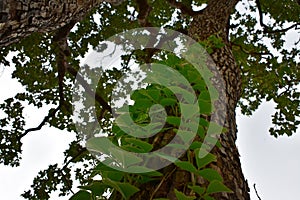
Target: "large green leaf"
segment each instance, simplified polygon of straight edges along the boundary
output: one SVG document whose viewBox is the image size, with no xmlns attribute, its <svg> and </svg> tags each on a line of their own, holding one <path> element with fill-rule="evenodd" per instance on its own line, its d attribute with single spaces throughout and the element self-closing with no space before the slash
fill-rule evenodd
<svg viewBox="0 0 300 200">
<path fill-rule="evenodd" d="M 210 168 L 206 168 L 208 169 L 203 169 L 199 171 L 198 170 L 198 174 L 204 178 L 209 181 L 213 181 L 215 180 L 219 181 L 223 181 L 223 179 L 221 175 L 215 170 Z"/>
<path fill-rule="evenodd" d="M 109 185 L 118 191 L 123 197 L 123 198 L 127 200 L 128 199 L 134 194 L 140 190 L 136 187 L 128 183 L 124 183 L 112 181 L 108 179 L 104 179 L 106 180 L 103 180 L 103 182 Z"/>
<path fill-rule="evenodd" d="M 208 194 L 216 193 L 221 192 L 232 192 L 229 188 L 225 186 L 222 182 L 215 180 L 216 181 L 212 181 L 208 186 L 206 192 Z"/>
<path fill-rule="evenodd" d="M 93 200 L 92 195 L 92 194 L 86 191 L 82 190 L 79 191 L 73 195 L 70 199 L 71 200 Z"/>
<path fill-rule="evenodd" d="M 212 162 L 216 161 L 216 156 L 210 153 L 205 152 L 208 154 L 205 157 L 201 158 L 199 156 L 200 149 L 196 149 L 195 152 L 196 161 L 198 169 L 200 169 L 204 167 L 208 164 Z"/>
<path fill-rule="evenodd" d="M 198 171 L 193 164 L 187 161 L 176 161 L 175 164 L 177 166 L 184 170 L 186 170 L 193 173 L 197 173 Z"/>
</svg>

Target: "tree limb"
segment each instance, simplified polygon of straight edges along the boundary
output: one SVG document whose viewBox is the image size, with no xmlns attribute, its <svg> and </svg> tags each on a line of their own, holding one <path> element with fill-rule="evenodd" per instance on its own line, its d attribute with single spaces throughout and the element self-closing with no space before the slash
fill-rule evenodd
<svg viewBox="0 0 300 200">
<path fill-rule="evenodd" d="M 264 30 L 262 31 L 265 33 L 275 33 L 286 32 L 291 29 L 296 28 L 299 24 L 300 26 L 300 23 L 296 23 L 288 27 L 287 28 L 274 30 L 270 27 L 265 24 L 264 25 L 263 18 L 263 14 L 260 2 L 259 0 L 255 0 L 259 14 L 259 22 L 261 26 L 262 26 Z"/>
<path fill-rule="evenodd" d="M 112 113 L 112 109 L 108 103 L 97 93 L 91 90 L 90 86 L 89 85 L 84 79 L 78 72 L 78 71 L 71 66 L 67 63 L 67 72 L 68 72 L 76 78 L 83 87 L 88 94 L 92 97 L 95 97 L 96 101 L 98 101 L 102 107 L 102 109 L 109 111 L 111 113 Z"/>
<path fill-rule="evenodd" d="M 175 0 L 167 0 L 167 1 L 171 6 L 180 10 L 182 14 L 186 15 L 193 16 L 200 14 L 202 11 L 203 10 L 198 11 L 194 11 L 191 6 L 188 6 L 182 3 L 183 2 L 178 2 Z"/>
<path fill-rule="evenodd" d="M 139 12 L 138 16 L 138 20 L 139 24 L 143 27 L 150 27 L 153 25 L 148 21 L 148 17 L 152 9 L 148 3 L 148 1 L 146 0 L 136 0 L 136 2 L 138 6 Z"/>
<path fill-rule="evenodd" d="M 234 46 L 240 47 L 238 48 L 243 52 L 247 54 L 254 55 L 260 55 L 260 56 L 264 55 L 268 55 L 272 57 L 273 59 L 274 55 L 272 53 L 268 52 L 260 52 L 252 51 L 248 51 L 245 49 L 240 45 L 235 43 L 230 43 Z"/>
<path fill-rule="evenodd" d="M 50 118 L 55 116 L 55 115 L 58 111 L 60 109 L 60 105 L 53 110 L 50 109 L 48 115 L 44 117 L 44 118 L 40 124 L 36 127 L 32 128 L 30 128 L 24 131 L 25 132 L 18 137 L 20 139 L 26 135 L 27 135 L 27 133 L 40 130 L 49 120 Z"/>
<path fill-rule="evenodd" d="M 9 46 L 10 44 L 15 43 L 35 32 L 39 32 L 43 33 L 55 31 L 71 21 L 79 22 L 94 8 L 98 6 L 103 2 L 109 2 L 113 4 L 113 5 L 117 5 L 124 0 L 84 0 L 62 1 L 56 1 L 16 0 L 0 0 L 0 48 Z"/>
</svg>

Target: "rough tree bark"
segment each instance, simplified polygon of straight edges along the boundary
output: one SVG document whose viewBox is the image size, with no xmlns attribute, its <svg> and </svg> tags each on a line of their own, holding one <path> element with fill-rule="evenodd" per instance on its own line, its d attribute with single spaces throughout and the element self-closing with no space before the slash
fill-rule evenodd
<svg viewBox="0 0 300 200">
<path fill-rule="evenodd" d="M 226 95 L 224 99 L 228 108 L 224 108 L 226 117 L 226 121 L 225 126 L 229 129 L 227 133 L 221 135 L 220 141 L 223 147 L 213 149 L 215 155 L 217 155 L 217 162 L 210 166 L 218 170 L 223 177 L 225 183 L 234 193 L 220 193 L 215 195 L 215 199 L 238 200 L 249 200 L 249 189 L 242 172 L 237 148 L 235 144 L 237 131 L 236 127 L 235 110 L 237 102 L 240 98 L 241 82 L 240 69 L 235 63 L 228 38 L 228 24 L 230 16 L 235 6 L 240 0 L 210 0 L 205 10 L 193 16 L 193 21 L 189 27 L 188 34 L 197 41 L 206 40 L 211 34 L 216 34 L 222 38 L 226 45 L 223 47 L 215 50 L 211 55 L 225 81 Z M 0 3 L 0 47 L 4 47 L 16 42 L 34 32 L 49 32 L 57 30 L 68 24 L 80 21 L 85 14 L 92 8 L 100 4 L 104 0 L 65 0 L 64 3 L 54 0 L 45 1 L 39 0 L 2 0 Z M 141 188 L 142 191 L 135 195 L 134 199 L 147 199 L 151 196 L 151 192 L 156 191 L 155 197 L 167 197 L 174 200 L 174 188 L 181 188 L 190 181 L 189 174 L 182 170 L 177 169 L 171 166 L 168 170 L 171 168 L 175 169 L 171 177 L 165 180 L 158 189 L 157 182 L 145 185 L 145 188 Z M 118 3 L 118 0 L 110 0 L 110 2 Z"/>
<path fill-rule="evenodd" d="M 208 38 L 210 35 L 215 34 L 222 38 L 226 45 L 221 48 L 215 49 L 211 56 L 220 72 L 222 75 L 226 85 L 225 84 L 226 97 L 222 100 L 226 101 L 227 108 L 224 112 L 225 116 L 225 127 L 229 131 L 221 135 L 220 141 L 223 147 L 221 148 L 215 148 L 213 154 L 217 155 L 217 163 L 215 163 L 213 167 L 219 171 L 224 179 L 225 185 L 229 187 L 235 193 L 222 193 L 215 195 L 216 199 L 245 200 L 250 199 L 248 185 L 244 178 L 241 167 L 238 150 L 235 144 L 237 131 L 235 109 L 241 93 L 241 75 L 240 68 L 237 66 L 232 53 L 230 43 L 228 40 L 228 29 L 230 16 L 239 0 L 212 0 L 208 5 L 204 12 L 199 15 L 195 16 L 189 30 L 189 36 L 193 37 L 195 40 L 202 41 Z"/>
<path fill-rule="evenodd" d="M 71 22 L 77 22 L 81 20 L 90 10 L 104 1 L 113 3 L 118 4 L 124 0 L 66 0 L 62 1 L 54 0 L 46 0 L 48 1 L 40 0 L 0 0 L 0 47 L 7 46 L 18 41 L 34 32 L 50 32 L 58 29 L 62 27 Z"/>
</svg>

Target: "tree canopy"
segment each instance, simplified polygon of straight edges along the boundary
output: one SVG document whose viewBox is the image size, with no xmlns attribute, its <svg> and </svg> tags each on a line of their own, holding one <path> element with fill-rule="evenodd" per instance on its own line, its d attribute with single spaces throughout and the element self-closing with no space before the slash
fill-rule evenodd
<svg viewBox="0 0 300 200">
<path fill-rule="evenodd" d="M 191 24 L 197 17 L 206 14 L 205 10 L 219 4 L 217 0 L 178 1 L 172 0 L 163 1 L 159 0 L 131 0 L 120 3 L 96 2 L 91 10 L 84 5 L 69 19 L 64 18 L 65 24 L 57 28 L 53 25 L 48 29 L 29 31 L 23 39 L 1 47 L 0 52 L 0 63 L 7 68 L 10 64 L 6 57 L 11 52 L 17 52 L 13 59 L 15 67 L 12 77 L 16 79 L 25 87 L 26 91 L 9 98 L 0 104 L 1 109 L 6 116 L 0 120 L 1 129 L 0 142 L 0 163 L 12 166 L 19 166 L 22 149 L 21 139 L 31 132 L 39 130 L 46 125 L 78 134 L 77 140 L 72 142 L 64 153 L 65 161 L 62 165 L 54 164 L 41 171 L 34 180 L 30 190 L 24 192 L 22 196 L 27 199 L 49 199 L 51 192 L 59 189 L 61 196 L 73 194 L 71 199 L 103 199 L 109 191 L 111 199 L 130 198 L 148 183 L 154 180 L 165 180 L 171 173 L 163 174 L 160 170 L 138 174 L 133 174 L 115 170 L 97 161 L 81 142 L 83 137 L 74 122 L 73 110 L 74 104 L 74 90 L 79 71 L 93 82 L 93 74 L 101 73 L 87 66 L 80 66 L 80 58 L 85 57 L 90 48 L 102 54 L 109 47 L 102 44 L 112 36 L 122 32 L 141 27 L 163 27 L 189 35 Z M 233 4 L 235 9 L 231 10 L 228 22 L 222 22 L 227 31 L 215 30 L 206 38 L 193 37 L 210 55 L 227 45 L 232 50 L 237 66 L 241 71 L 242 89 L 238 104 L 244 114 L 251 115 L 263 101 L 273 101 L 276 105 L 276 111 L 272 117 L 273 127 L 270 127 L 270 134 L 276 137 L 283 135 L 292 135 L 296 130 L 300 122 L 300 98 L 299 84 L 300 80 L 299 53 L 300 2 L 295 0 L 284 1 L 268 0 L 260 0 L 246 1 L 230 0 L 226 3 L 220 0 L 219 5 L 225 7 Z M 103 70 L 94 95 L 96 100 L 96 116 L 103 132 L 107 133 L 110 141 L 126 150 L 136 152 L 147 152 L 165 145 L 170 140 L 164 134 L 177 130 L 180 123 L 179 105 L 174 92 L 158 84 L 150 84 L 132 94 L 130 98 L 136 102 L 130 106 L 131 118 L 137 124 L 144 126 L 150 123 L 149 108 L 156 103 L 162 105 L 166 108 L 166 124 L 160 131 L 160 140 L 147 140 L 126 136 L 123 130 L 112 121 L 111 104 L 112 91 L 122 76 L 131 71 L 132 63 L 142 64 L 149 63 L 164 64 L 184 75 L 199 98 L 200 116 L 197 135 L 200 139 L 192 143 L 189 149 L 190 154 L 199 152 L 208 127 L 213 97 L 208 92 L 208 87 L 203 78 L 195 72 L 191 65 L 177 56 L 167 52 L 144 49 L 124 52 L 119 63 Z M 193 182 L 181 191 L 174 189 L 174 195 L 179 199 L 213 199 L 213 194 L 219 192 L 231 192 L 232 188 L 227 187 L 218 171 L 209 167 L 212 162 L 216 162 L 216 155 L 209 153 L 204 157 L 186 157 L 174 163 L 178 168 L 204 178 L 203 185 L 198 185 Z M 25 105 L 33 105 L 39 108 L 50 105 L 52 107 L 42 119 L 38 127 L 28 128 L 23 112 Z M 3 16 L 0 25 L 0 44 L 4 44 L 10 33 L 1 25 L 5 20 Z M 71 190 L 74 182 L 72 175 L 81 183 L 79 192 Z M 90 89 L 83 85 L 88 82 L 81 81 L 85 91 Z M 97 140 L 91 140 L 89 145 L 97 144 Z M 93 179 L 96 175 L 100 175 L 102 180 Z M 106 151 L 103 146 L 96 151 Z M 291 33 L 297 38 L 289 38 Z M 88 115 L 84 120 L 88 123 Z M 288 43 L 292 39 L 293 44 Z M 116 55 L 114 49 L 112 55 Z"/>
</svg>

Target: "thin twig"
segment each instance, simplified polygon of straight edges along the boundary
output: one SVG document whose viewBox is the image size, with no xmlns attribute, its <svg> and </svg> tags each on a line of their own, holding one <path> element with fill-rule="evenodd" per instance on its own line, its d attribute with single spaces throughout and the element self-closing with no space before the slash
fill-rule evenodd
<svg viewBox="0 0 300 200">
<path fill-rule="evenodd" d="M 254 186 L 253 184 L 255 192 L 257 197 L 258 197 L 259 200 L 261 200 L 260 196 L 259 196 L 256 188 L 256 184 L 254 182 Z"/>
<path fill-rule="evenodd" d="M 162 179 L 156 188 L 153 192 L 150 198 L 150 200 L 152 200 L 154 196 L 164 182 L 165 181 L 174 173 L 177 168 L 175 167 L 171 172 L 162 178 Z"/>
</svg>

